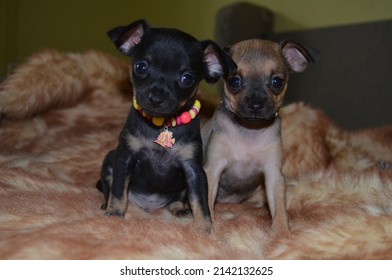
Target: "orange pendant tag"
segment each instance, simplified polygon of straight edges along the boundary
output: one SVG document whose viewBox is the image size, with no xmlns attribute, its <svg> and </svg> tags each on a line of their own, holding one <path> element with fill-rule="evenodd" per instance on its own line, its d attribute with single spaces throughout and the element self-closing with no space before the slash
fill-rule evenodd
<svg viewBox="0 0 392 280">
<path fill-rule="evenodd" d="M 175 142 L 175 138 L 173 138 L 172 132 L 171 132 L 165 127 L 163 131 L 162 131 L 154 142 L 165 148 L 172 148 Z"/>
</svg>

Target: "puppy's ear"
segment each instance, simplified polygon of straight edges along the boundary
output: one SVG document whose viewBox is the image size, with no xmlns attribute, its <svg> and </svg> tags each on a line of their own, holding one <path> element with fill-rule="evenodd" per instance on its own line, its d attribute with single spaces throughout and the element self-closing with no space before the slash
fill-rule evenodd
<svg viewBox="0 0 392 280">
<path fill-rule="evenodd" d="M 117 27 L 107 32 L 107 34 L 114 43 L 120 52 L 125 55 L 129 56 L 136 45 L 139 44 L 143 36 L 148 29 L 148 24 L 143 20 L 139 20 L 132 23 L 127 26 L 123 26 Z"/>
<path fill-rule="evenodd" d="M 211 84 L 217 82 L 220 77 L 229 75 L 236 70 L 237 66 L 227 53 L 220 48 L 217 44 L 210 40 L 206 40 L 201 42 L 204 50 L 203 54 L 204 70 L 204 77 L 207 82 Z"/>
<path fill-rule="evenodd" d="M 297 73 L 302 72 L 307 68 L 309 62 L 314 63 L 318 61 L 319 56 L 319 52 L 314 49 L 309 47 L 305 47 L 293 41 L 289 40 L 285 40 L 280 43 L 282 50 L 284 56 L 286 60 L 290 67 L 290 70 Z"/>
</svg>

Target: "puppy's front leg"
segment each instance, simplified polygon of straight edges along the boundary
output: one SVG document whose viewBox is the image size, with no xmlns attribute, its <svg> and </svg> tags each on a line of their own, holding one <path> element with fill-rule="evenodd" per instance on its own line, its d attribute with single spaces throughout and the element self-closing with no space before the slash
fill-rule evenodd
<svg viewBox="0 0 392 280">
<path fill-rule="evenodd" d="M 289 229 L 288 218 L 286 208 L 286 188 L 284 178 L 283 176 L 279 176 L 276 180 L 270 179 L 272 180 L 267 180 L 266 186 L 268 205 L 269 203 L 272 217 L 272 229 L 277 233 L 284 233 L 290 230 Z"/>
<path fill-rule="evenodd" d="M 113 166 L 113 179 L 111 188 L 107 207 L 105 215 L 112 216 L 124 216 L 128 203 L 128 189 L 130 177 L 130 172 L 134 163 L 133 162 L 131 153 L 129 149 L 126 145 L 120 143 L 115 152 Z"/>
<path fill-rule="evenodd" d="M 184 170 L 186 178 L 187 184 L 187 190 L 189 202 L 191 207 L 194 219 L 194 222 L 197 227 L 201 227 L 208 232 L 210 232 L 212 223 L 211 218 L 210 212 L 208 206 L 207 194 L 208 190 L 207 182 L 207 178 L 206 174 L 201 165 L 193 161 L 189 160 L 184 163 Z"/>
<path fill-rule="evenodd" d="M 265 182 L 267 198 L 268 203 L 272 218 L 272 229 L 277 233 L 286 233 L 289 229 L 288 218 L 286 208 L 286 188 L 284 176 L 282 175 L 281 168 L 281 159 L 275 155 L 272 157 L 265 157 L 270 159 L 275 157 L 275 160 L 271 160 L 266 163 L 264 167 Z"/>
</svg>

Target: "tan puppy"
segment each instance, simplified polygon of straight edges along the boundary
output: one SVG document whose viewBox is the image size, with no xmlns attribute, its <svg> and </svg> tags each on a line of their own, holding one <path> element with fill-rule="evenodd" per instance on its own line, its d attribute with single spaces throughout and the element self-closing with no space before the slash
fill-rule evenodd
<svg viewBox="0 0 392 280">
<path fill-rule="evenodd" d="M 236 72 L 229 74 L 224 80 L 221 103 L 213 117 L 205 126 L 203 132 L 203 146 L 205 154 L 204 167 L 207 174 L 209 190 L 208 200 L 210 211 L 212 215 L 215 201 L 225 203 L 237 203 L 250 200 L 254 201 L 265 186 L 269 208 L 273 220 L 272 227 L 275 232 L 284 232 L 289 229 L 288 218 L 285 205 L 285 182 L 282 172 L 282 143 L 280 135 L 280 119 L 278 112 L 287 88 L 289 72 L 301 72 L 305 70 L 309 62 L 314 62 L 317 56 L 316 50 L 306 49 L 293 41 L 285 41 L 280 44 L 260 39 L 254 39 L 240 42 L 227 49 L 230 55 L 238 67 Z M 260 198 L 257 206 L 260 206 Z"/>
</svg>

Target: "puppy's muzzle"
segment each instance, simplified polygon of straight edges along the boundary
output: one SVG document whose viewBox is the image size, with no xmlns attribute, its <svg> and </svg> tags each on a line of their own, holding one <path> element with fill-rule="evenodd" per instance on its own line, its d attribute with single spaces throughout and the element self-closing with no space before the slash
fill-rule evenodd
<svg viewBox="0 0 392 280">
<path fill-rule="evenodd" d="M 139 104 L 143 109 L 147 113 L 154 116 L 167 116 L 171 114 L 176 110 L 177 106 L 177 102 L 178 102 L 171 92 L 168 87 L 164 87 L 152 86 L 154 87 L 149 87 L 143 90 L 144 91 L 139 90 L 137 99 Z"/>
<path fill-rule="evenodd" d="M 270 119 L 274 117 L 276 112 L 275 113 L 275 108 L 274 104 L 268 97 L 264 96 L 252 96 L 254 97 L 250 97 L 246 98 L 244 106 L 242 107 L 242 111 L 244 111 L 240 114 L 245 118 L 251 120 L 256 120 L 254 121 L 261 120 Z"/>
<path fill-rule="evenodd" d="M 149 103 L 152 108 L 156 108 L 160 107 L 162 103 L 163 103 L 165 99 L 164 100 L 164 95 L 163 90 L 154 89 L 150 91 L 148 95 L 148 99 Z"/>
<path fill-rule="evenodd" d="M 248 105 L 248 110 L 252 113 L 256 115 L 257 115 L 261 112 L 263 108 L 263 104 L 262 104 L 258 102 L 250 102 Z"/>
</svg>

